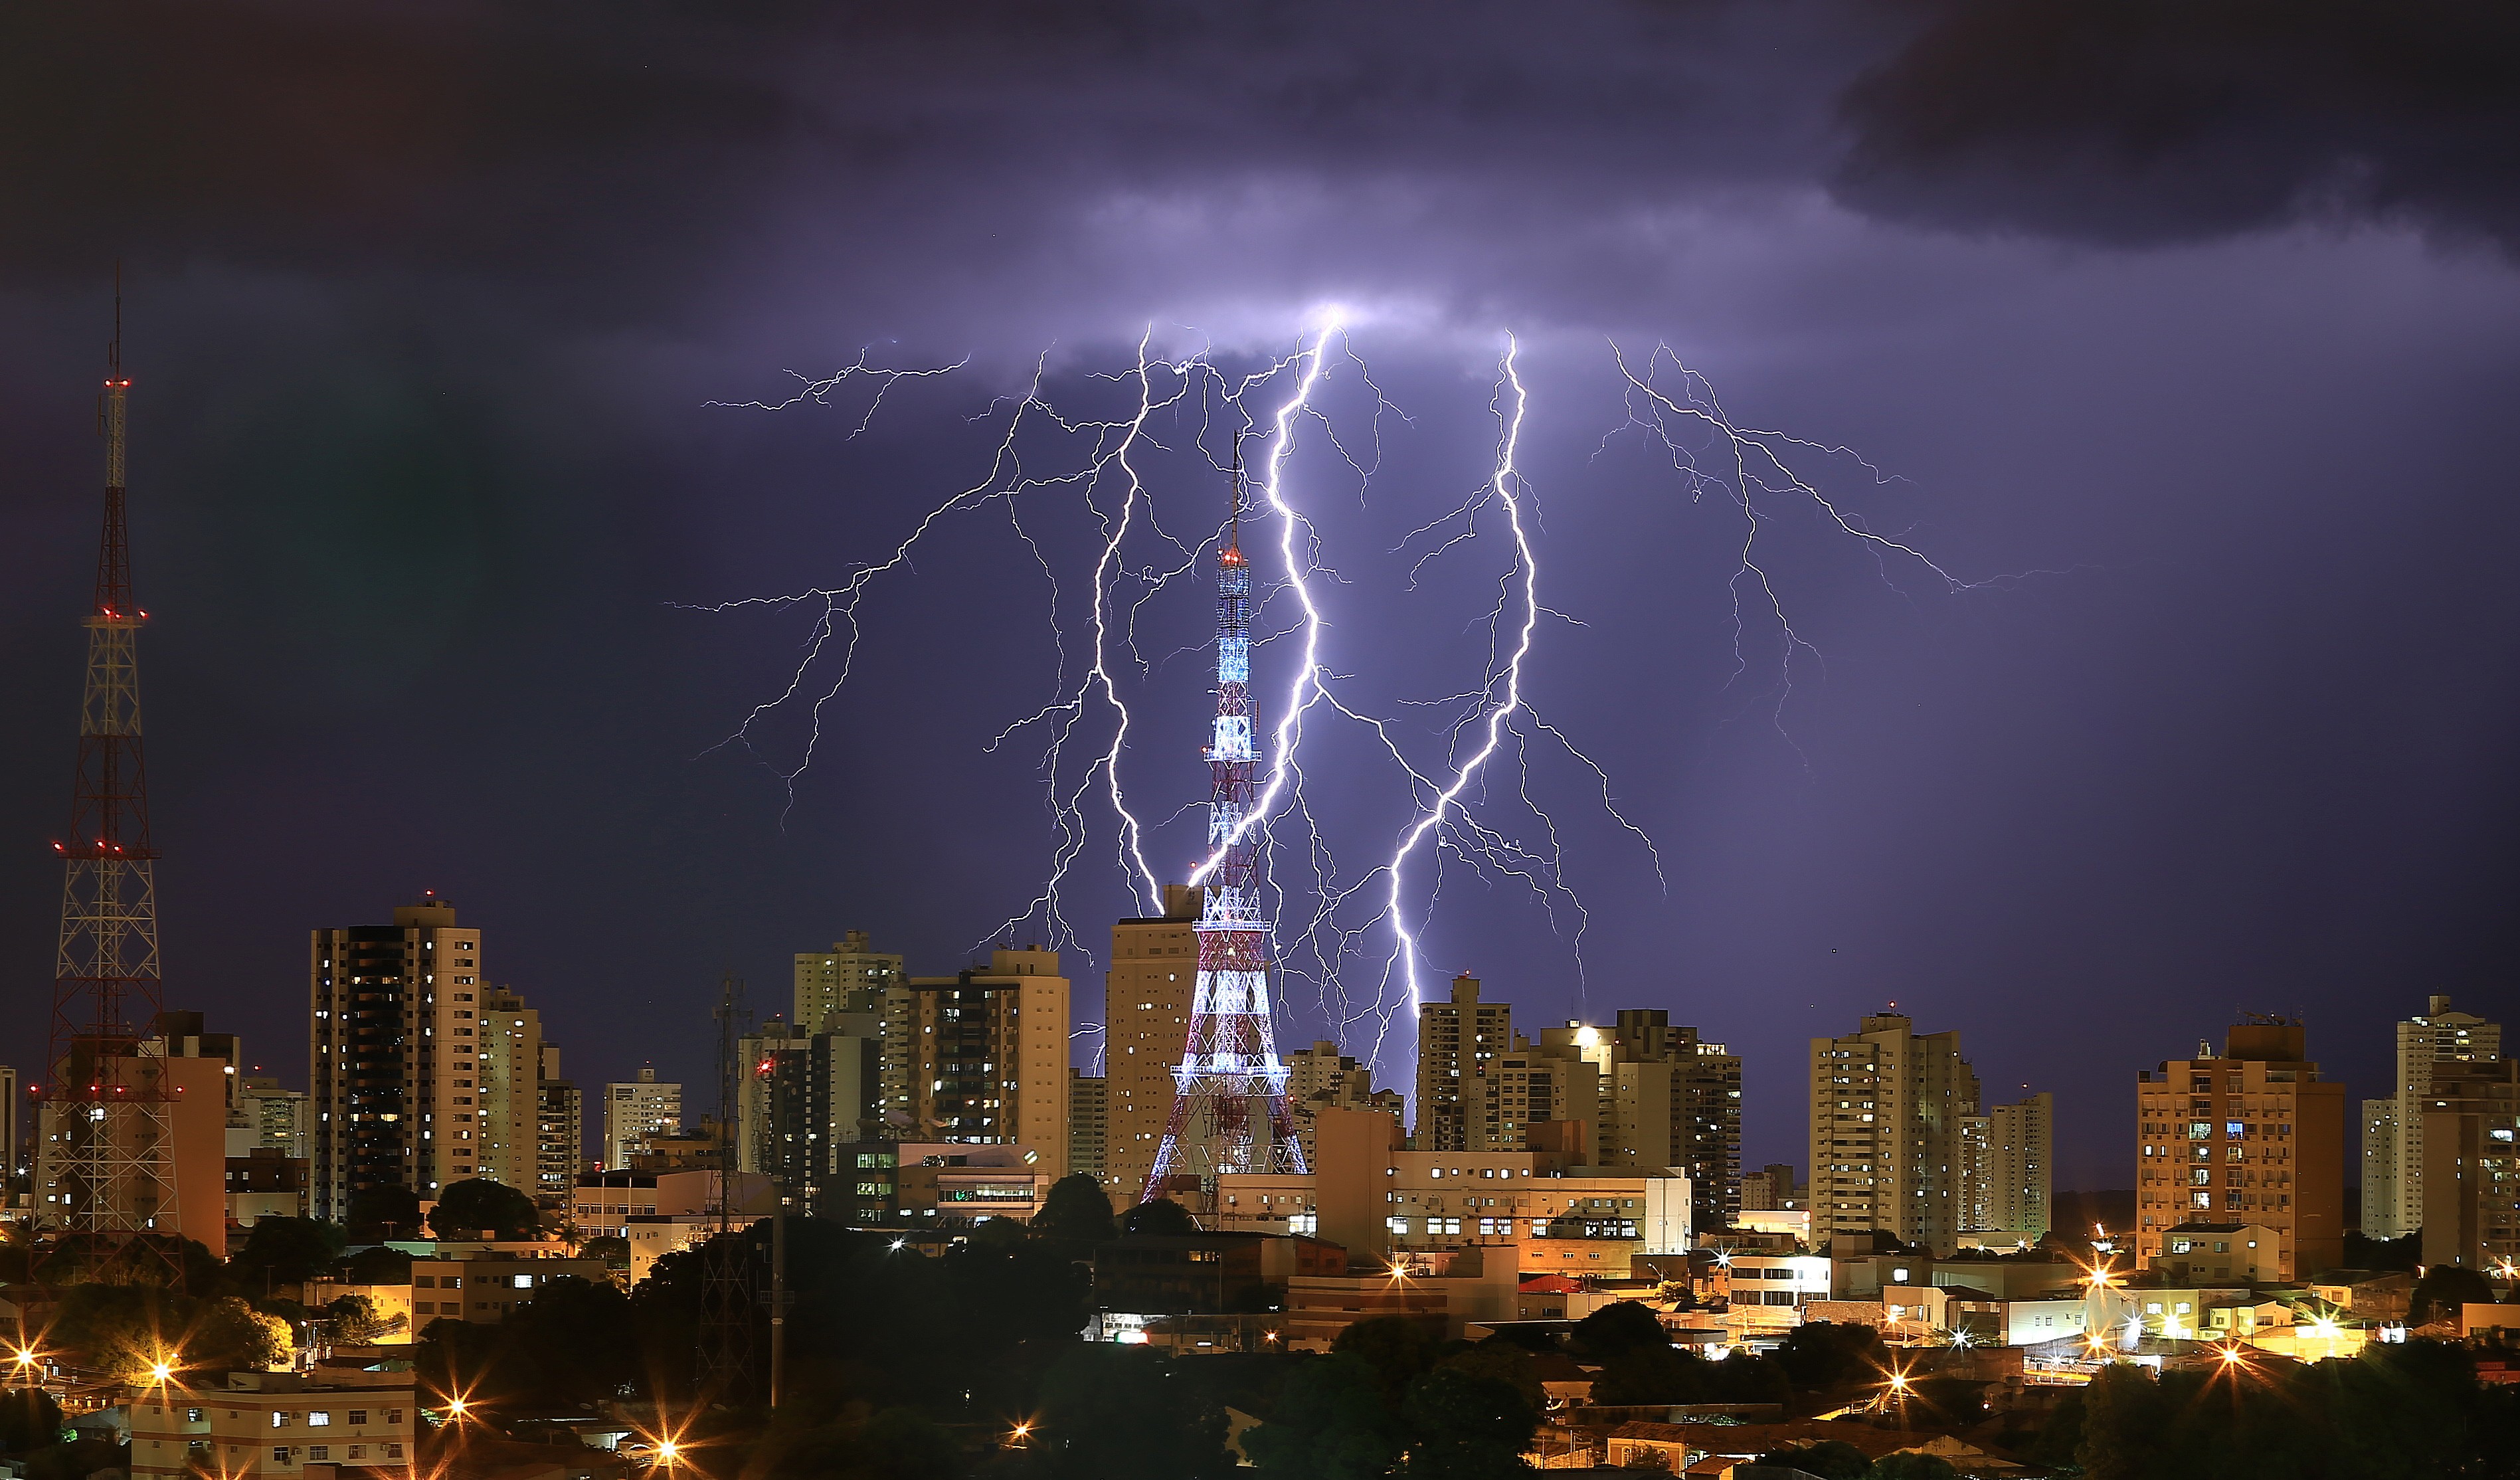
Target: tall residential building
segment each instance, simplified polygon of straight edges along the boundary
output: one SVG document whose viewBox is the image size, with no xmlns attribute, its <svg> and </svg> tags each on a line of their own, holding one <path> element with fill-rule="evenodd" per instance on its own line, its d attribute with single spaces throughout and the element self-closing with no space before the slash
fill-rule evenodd
<svg viewBox="0 0 2520 1480">
<path fill-rule="evenodd" d="M 275 1151 L 283 1157 L 311 1163 L 313 1143 L 309 1113 L 310 1098 L 305 1092 L 283 1089 L 274 1077 L 239 1076 L 227 1114 L 228 1156 L 245 1156 L 256 1149 Z"/>
<path fill-rule="evenodd" d="M 1479 1130 L 1471 1111 L 1483 1101 L 1488 1061 L 1513 1048 L 1509 1005 L 1480 1002 L 1480 981 L 1464 973 L 1454 978 L 1448 1000 L 1419 1005 L 1416 1115 L 1413 1144 L 1418 1150 L 1467 1150 Z"/>
<path fill-rule="evenodd" d="M 995 949 L 987 968 L 972 967 L 950 977 L 913 978 L 883 994 L 877 1027 L 881 1037 L 879 1079 L 885 1122 L 916 1129 L 893 1140 L 1009 1144 L 1032 1150 L 1034 1171 L 1053 1183 L 1064 1175 L 1067 1161 L 1069 984 L 1059 973 L 1057 951 Z"/>
<path fill-rule="evenodd" d="M 492 986 L 481 992 L 477 1025 L 478 1067 L 473 1133 L 478 1143 L 476 1175 L 533 1194 L 541 1186 L 541 1091 L 543 1048 L 538 1012 L 511 988 Z"/>
<path fill-rule="evenodd" d="M 2520 1059 L 2436 1060 L 2421 1107 L 2422 1261 L 2425 1265 L 2452 1264 L 2478 1270 L 2507 1268 L 2520 1256 Z"/>
<path fill-rule="evenodd" d="M 1576 1022 L 1545 1030 L 1538 1046 L 1512 1031 L 1509 1004 L 1481 1002 L 1479 981 L 1464 974 L 1454 981 L 1450 1002 L 1421 1004 L 1418 1082 L 1418 1150 L 1524 1150 L 1533 1126 L 1581 1120 L 1593 1138 L 1592 1164 L 1603 1167 L 1685 1170 L 1690 1179 L 1693 1226 L 1708 1230 L 1730 1227 L 1739 1208 L 1740 1061 L 1721 1045 L 1702 1041 L 1696 1028 L 1672 1024 L 1664 1009 L 1621 1009 L 1608 1029 Z"/>
<path fill-rule="evenodd" d="M 2052 1201 L 2052 1096 L 2042 1091 L 2014 1103 L 1990 1107 L 1985 1114 L 1962 1117 L 1961 1231 L 2017 1233 L 2035 1241 L 2048 1232 Z"/>
<path fill-rule="evenodd" d="M 2424 1105 L 2436 1073 L 2454 1071 L 2451 1067 L 2496 1058 L 2500 1054 L 2500 1026 L 2471 1013 L 2452 1010 L 2450 996 L 2432 995 L 2425 1013 L 2396 1023 L 2395 1093 L 2390 1101 L 2363 1101 L 2362 1230 L 2369 1237 L 2394 1238 L 2416 1232 L 2423 1224 L 2425 1203 Z"/>
<path fill-rule="evenodd" d="M 1694 1027 L 1672 1025 L 1663 1009 L 1621 1009 L 1611 1031 L 1611 1072 L 1606 1085 L 1609 1112 L 1602 1122 L 1601 1166 L 1684 1170 L 1690 1177 L 1693 1226 L 1704 1231 L 1731 1228 L 1740 1207 L 1740 1059 L 1720 1044 L 1703 1042 Z"/>
<path fill-rule="evenodd" d="M 1120 919 L 1112 926 L 1110 966 L 1104 984 L 1105 1140 L 1102 1182 L 1119 1206 L 1136 1201 L 1153 1166 L 1177 1092 L 1173 1074 L 1186 1041 L 1196 981 L 1198 942 L 1195 927 L 1203 903 L 1202 890 L 1192 886 L 1166 885 L 1161 916 Z"/>
<path fill-rule="evenodd" d="M 681 1129 L 683 1114 L 682 1084 L 657 1081 L 653 1066 L 643 1066 L 636 1081 L 608 1083 L 605 1088 L 603 1141 L 604 1164 L 607 1171 L 627 1167 L 634 1147 L 653 1137 L 675 1135 Z"/>
<path fill-rule="evenodd" d="M 806 1033 L 824 1031 L 827 1018 L 838 1013 L 866 1011 L 882 993 L 901 984 L 905 979 L 903 955 L 873 951 L 867 931 L 851 929 L 828 951 L 795 954 L 792 1024 Z"/>
<path fill-rule="evenodd" d="M 2306 1031 L 2283 1017 L 2255 1016 L 2228 1029 L 2221 1055 L 2204 1043 L 2191 1060 L 2169 1060 L 2139 1075 L 2136 1263 L 2141 1269 L 2161 1255 L 2167 1231 L 2185 1223 L 2256 1223 L 2283 1235 L 2284 1278 L 2305 1278 L 2336 1267 L 2343 1257 L 2343 1184 L 2347 1111 L 2344 1085 L 2319 1079 L 2318 1065 L 2306 1059 Z"/>
<path fill-rule="evenodd" d="M 2402 1189 L 2398 1169 L 2398 1100 L 2394 1098 L 2361 1100 L 2360 1152 L 2361 1181 L 2358 1230 L 2367 1236 L 2382 1237 L 2397 1225 Z"/>
<path fill-rule="evenodd" d="M 537 1097 L 535 1195 L 565 1207 L 585 1167 L 583 1092 L 562 1074 L 560 1045 L 545 1041 L 541 1049 Z"/>
<path fill-rule="evenodd" d="M 737 1169 L 765 1175 L 797 1204 L 827 1214 L 837 1205 L 831 1199 L 854 1152 L 889 1139 L 884 1129 L 880 1089 L 881 1037 L 878 1012 L 847 1010 L 826 1014 L 823 1031 L 809 1032 L 774 1018 L 741 1041 L 742 1074 L 738 1083 Z"/>
<path fill-rule="evenodd" d="M 1906 1014 L 1888 1011 L 1864 1017 L 1855 1035 L 1811 1040 L 1810 1198 L 1814 1238 L 1885 1233 L 1944 1255 L 1958 1247 L 1964 1122 L 1978 1111 L 1979 1085 L 1955 1030 L 1919 1036 Z"/>
<path fill-rule="evenodd" d="M 1104 1177 L 1108 1120 L 1107 1080 L 1102 1076 L 1086 1074 L 1071 1066 L 1069 1088 L 1068 1144 L 1068 1175 L 1086 1175 L 1101 1180 Z"/>
<path fill-rule="evenodd" d="M 480 1013 L 485 1009 L 480 930 L 460 926 L 452 904 L 431 898 L 394 910 L 392 924 L 315 929 L 310 937 L 310 1100 L 315 1118 L 312 1205 L 318 1218 L 345 1222 L 352 1197 L 368 1188 L 397 1185 L 432 1200 L 444 1184 L 484 1175 L 483 1141 L 479 1099 L 485 1075 Z M 494 1036 L 490 1052 L 504 1068 L 508 1043 Z M 494 1127 L 503 1143 L 515 1133 Z"/>
</svg>

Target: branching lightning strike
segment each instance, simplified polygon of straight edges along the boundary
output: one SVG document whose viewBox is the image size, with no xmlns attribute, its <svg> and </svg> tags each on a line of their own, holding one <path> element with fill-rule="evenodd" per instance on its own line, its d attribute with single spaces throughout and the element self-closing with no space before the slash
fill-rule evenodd
<svg viewBox="0 0 2520 1480">
<path fill-rule="evenodd" d="M 1162 873 L 1148 858 L 1149 834 L 1198 802 L 1150 825 L 1133 807 L 1122 773 L 1137 723 L 1126 691 L 1157 667 L 1139 647 L 1141 614 L 1227 536 L 1223 527 L 1193 543 L 1164 528 L 1148 460 L 1186 451 L 1220 473 L 1212 433 L 1258 444 L 1253 509 L 1275 522 L 1277 570 L 1254 598 L 1253 649 L 1291 647 L 1269 732 L 1263 785 L 1187 876 L 1200 885 L 1246 840 L 1268 856 L 1277 974 L 1312 984 L 1322 1019 L 1343 1046 L 1362 1038 L 1379 1061 L 1395 1024 L 1420 998 L 1421 946 L 1449 865 L 1530 890 L 1569 943 L 1580 982 L 1589 911 L 1570 880 L 1559 823 L 1534 796 L 1535 744 L 1581 767 L 1605 813 L 1662 869 L 1651 838 L 1616 802 L 1610 773 L 1534 706 L 1527 681 L 1544 616 L 1582 625 L 1544 602 L 1521 447 L 1530 396 L 1512 338 L 1501 351 L 1491 405 L 1498 433 L 1489 476 L 1449 512 L 1411 530 L 1398 554 L 1424 540 L 1407 579 L 1479 539 L 1479 516 L 1493 510 L 1508 538 L 1487 627 L 1486 670 L 1472 687 L 1434 699 L 1401 701 L 1403 714 L 1449 710 L 1438 758 L 1414 759 L 1410 738 L 1423 729 L 1343 695 L 1351 683 L 1325 654 L 1332 615 L 1317 582 L 1338 580 L 1293 468 L 1302 430 L 1317 427 L 1367 497 L 1381 460 L 1382 416 L 1397 412 L 1335 319 L 1284 355 L 1229 371 L 1209 349 L 1168 359 L 1142 334 L 1131 368 L 1083 379 L 1127 387 L 1132 406 L 1102 416 L 1067 416 L 1048 398 L 1049 357 L 1037 361 L 1023 393 L 994 401 L 980 419 L 1004 421 L 986 475 L 929 509 L 882 561 L 858 566 L 833 586 L 699 606 L 708 611 L 799 605 L 814 613 L 801 656 L 778 693 L 753 707 L 720 745 L 755 748 L 762 722 L 792 707 L 805 710 L 805 737 L 791 766 L 778 768 L 789 806 L 857 657 L 863 603 L 948 520 L 996 506 L 1045 576 L 1058 665 L 1050 699 L 998 732 L 988 749 L 1039 734 L 1037 769 L 1054 838 L 1042 888 L 990 934 L 1035 923 L 1053 950 L 1084 946 L 1066 902 L 1080 862 L 1102 836 L 1115 874 L 1151 914 L 1161 912 Z M 1853 459 L 1847 450 L 1733 424 L 1701 377 L 1659 344 L 1641 371 L 1612 345 L 1627 403 L 1619 433 L 1637 430 L 1667 455 L 1692 500 L 1718 487 L 1744 518 L 1732 587 L 1736 681 L 1750 673 L 1749 611 L 1761 608 L 1783 644 L 1772 710 L 1780 732 L 1797 661 L 1821 655 L 1793 624 L 1757 545 L 1773 500 L 1799 498 L 1881 560 L 1913 561 L 1955 594 L 1997 583 L 1961 581 L 1906 540 L 1874 531 L 1788 465 L 1798 452 Z M 1316 711 L 1362 730 L 1393 767 L 1406 817 L 1372 867 L 1352 877 L 1339 867 L 1328 823 L 1307 795 L 1303 745 Z M 900 382 L 947 376 L 967 363 L 905 371 L 876 367 L 864 356 L 785 399 L 731 403 L 773 412 L 831 402 L 857 381 L 874 388 L 849 436 L 862 434 Z M 1035 532 L 1060 510 L 1080 508 L 1091 530 L 1077 672 L 1069 673 L 1068 578 Z M 1342 367 L 1372 394 L 1372 458 L 1361 462 L 1333 426 L 1322 395 Z M 1490 772 L 1508 750 L 1514 780 L 1507 794 L 1540 832 L 1527 842 L 1492 812 Z M 1162 504 L 1213 509 L 1211 486 L 1165 493 Z"/>
</svg>

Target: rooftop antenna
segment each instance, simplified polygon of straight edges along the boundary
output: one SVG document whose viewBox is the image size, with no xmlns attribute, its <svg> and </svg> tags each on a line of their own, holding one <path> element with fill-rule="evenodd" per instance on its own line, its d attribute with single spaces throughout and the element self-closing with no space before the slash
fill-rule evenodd
<svg viewBox="0 0 2520 1480">
<path fill-rule="evenodd" d="M 1231 502 L 1227 549 L 1238 552 L 1238 527 L 1245 497 L 1244 471 L 1240 448 L 1243 433 L 1238 429 L 1234 438 L 1232 453 Z"/>
</svg>

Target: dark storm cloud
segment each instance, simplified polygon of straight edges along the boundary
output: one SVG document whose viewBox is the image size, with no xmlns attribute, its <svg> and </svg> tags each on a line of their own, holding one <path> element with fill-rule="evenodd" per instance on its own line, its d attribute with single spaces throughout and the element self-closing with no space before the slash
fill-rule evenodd
<svg viewBox="0 0 2520 1480">
<path fill-rule="evenodd" d="M 1843 109 L 1854 139 L 1834 185 L 1841 201 L 1885 217 L 1960 229 L 2008 229 L 2104 244 L 2181 243 L 2317 217 L 2405 220 L 2449 237 L 2489 238 L 2507 251 L 2520 246 L 2520 8 L 2488 0 L 2061 0 L 2032 4 L 1976 2 L 1955 6 L 1895 58 L 1852 86 Z"/>
<path fill-rule="evenodd" d="M 1488 252 L 1535 252 L 1534 277 L 1571 276 L 1600 224 L 1670 202 L 1688 187 L 1806 177 L 1824 144 L 1826 85 L 1882 46 L 1878 28 L 1834 7 L 1616 4 L 1561 8 L 1543 28 L 1516 5 L 1195 5 L 599 6 L 189 4 L 148 0 L 116 7 L 17 7 L 0 25 L 0 259 L 21 271 L 84 274 L 118 252 L 150 265 L 219 259 L 279 268 L 422 265 L 542 282 L 589 279 L 652 306 L 663 281 L 797 251 L 832 273 L 894 274 L 905 288 L 1094 256 L 1107 237 L 1244 210 L 1313 225 L 1348 219 L 1296 247 L 1263 237 L 1252 249 L 1338 263 L 1410 263 L 1442 277 L 1423 249 L 1470 236 Z M 1203 247 L 1230 256 L 1232 231 Z"/>
<path fill-rule="evenodd" d="M 740 145 L 777 130 L 785 106 L 757 81 L 712 68 L 707 28 L 628 13 L 618 29 L 520 8 L 143 3 L 129 5 L 12 8 L 0 24 L 0 189 L 13 205 L 0 224 L 0 250 L 14 266 L 89 275 L 99 254 L 127 247 L 152 265 L 206 257 L 302 264 L 433 259 L 542 266 L 598 239 L 602 210 L 671 190 L 676 212 L 705 211 L 707 186 L 741 158 Z"/>
</svg>

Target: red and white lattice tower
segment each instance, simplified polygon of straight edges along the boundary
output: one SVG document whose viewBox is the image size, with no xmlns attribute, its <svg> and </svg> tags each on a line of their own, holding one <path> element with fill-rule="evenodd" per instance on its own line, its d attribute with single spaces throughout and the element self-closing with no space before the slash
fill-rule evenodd
<svg viewBox="0 0 2520 1480">
<path fill-rule="evenodd" d="M 53 1012 L 38 1141 L 37 1212 L 64 1232 L 114 1237 L 172 1226 L 176 1210 L 170 1097 L 160 1056 L 144 1053 L 143 1040 L 161 1009 L 159 948 L 136 664 L 136 638 L 147 617 L 132 596 L 125 507 L 124 438 L 127 381 L 121 373 L 118 290 L 115 330 L 99 410 L 108 469 L 93 609 L 85 616 L 88 655 L 70 832 L 56 848 L 65 864 Z"/>
<path fill-rule="evenodd" d="M 1202 913 L 1197 923 L 1198 966 L 1184 1054 L 1174 1072 L 1176 1094 L 1164 1136 L 1140 1200 L 1152 1200 L 1187 1177 L 1205 1182 L 1222 1173 L 1306 1171 L 1286 1094 L 1288 1071 L 1275 1052 L 1270 995 L 1269 923 L 1262 918 L 1258 830 L 1248 825 L 1255 798 L 1254 721 L 1249 692 L 1250 570 L 1238 541 L 1244 483 L 1238 450 L 1233 476 L 1233 515 L 1219 558 L 1216 714 L 1208 752 L 1213 782 L 1208 833 L 1211 864 L 1204 876 Z"/>
</svg>

